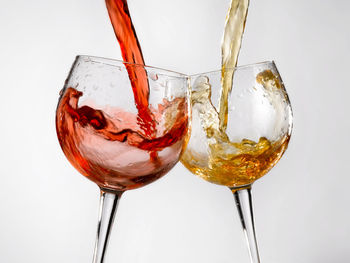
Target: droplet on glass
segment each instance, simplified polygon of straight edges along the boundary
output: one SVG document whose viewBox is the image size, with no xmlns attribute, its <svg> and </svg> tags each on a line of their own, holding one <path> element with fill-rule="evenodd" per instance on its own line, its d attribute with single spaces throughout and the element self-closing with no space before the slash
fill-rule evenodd
<svg viewBox="0 0 350 263">
<path fill-rule="evenodd" d="M 150 73 L 150 77 L 153 81 L 157 81 L 158 79 L 158 75 L 152 72 Z"/>
</svg>

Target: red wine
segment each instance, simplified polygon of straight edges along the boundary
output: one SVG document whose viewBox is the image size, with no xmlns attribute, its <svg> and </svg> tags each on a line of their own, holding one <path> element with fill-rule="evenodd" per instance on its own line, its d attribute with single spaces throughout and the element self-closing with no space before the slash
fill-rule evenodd
<svg viewBox="0 0 350 263">
<path fill-rule="evenodd" d="M 149 107 L 156 124 L 154 132 L 155 136 L 151 139 L 144 135 L 137 121 L 138 115 L 115 108 L 107 114 L 102 110 L 93 108 L 87 105 L 78 107 L 78 102 L 83 93 L 72 88 L 67 88 L 62 96 L 57 109 L 56 124 L 59 141 L 64 152 L 68 159 L 78 171 L 99 185 L 101 188 L 120 191 L 137 188 L 152 182 L 166 173 L 177 163 L 185 143 L 188 124 L 188 119 L 186 113 L 187 104 L 185 98 L 177 98 L 171 101 L 165 101 L 156 109 Z"/>
<path fill-rule="evenodd" d="M 128 72 L 132 87 L 136 106 L 138 110 L 140 125 L 142 128 L 145 135 L 152 136 L 154 129 L 154 124 L 153 117 L 148 108 L 149 88 L 147 73 L 143 66 L 145 65 L 141 49 L 130 15 L 126 0 L 106 0 L 106 5 L 115 34 L 119 43 L 122 55 L 124 61 L 131 63 L 139 64 L 139 66 L 130 65 L 126 63 L 125 65 Z"/>
<path fill-rule="evenodd" d="M 134 96 L 134 100 L 138 113 L 134 114 L 126 112 L 115 107 L 112 112 L 108 109 L 108 114 L 101 109 L 94 109 L 88 105 L 78 106 L 78 102 L 83 93 L 70 87 L 66 88 L 61 98 L 57 109 L 56 124 L 59 141 L 64 152 L 68 159 L 77 170 L 105 190 L 122 191 L 143 186 L 154 181 L 169 171 L 177 163 L 185 143 L 188 123 L 187 114 L 187 103 L 185 98 L 178 98 L 171 101 L 163 100 L 156 110 L 149 105 L 149 83 L 140 46 L 131 19 L 126 0 L 106 0 L 106 4 L 109 14 L 122 54 L 129 77 Z"/>
</svg>

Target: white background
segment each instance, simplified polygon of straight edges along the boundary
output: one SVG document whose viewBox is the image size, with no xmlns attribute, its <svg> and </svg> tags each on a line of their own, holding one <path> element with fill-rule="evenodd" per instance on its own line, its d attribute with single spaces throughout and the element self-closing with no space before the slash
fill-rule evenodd
<svg viewBox="0 0 350 263">
<path fill-rule="evenodd" d="M 120 58 L 120 52 L 112 30 L 103 0 L 31 0 L 0 0 L 0 72 L 1 86 L 0 153 L 1 173 L 0 210 L 0 262 L 91 262 L 97 219 L 99 191 L 97 187 L 74 170 L 62 153 L 56 137 L 54 120 L 58 94 L 76 54 L 84 54 Z M 294 111 L 294 129 L 289 148 L 283 158 L 269 174 L 254 184 L 253 191 L 257 233 L 262 261 L 266 263 L 350 263 L 349 162 L 349 121 L 350 2 L 345 0 L 252 0 L 239 65 L 267 60 L 275 60 L 288 90 Z M 151 185 L 125 193 L 119 207 L 106 262 L 131 263 L 177 262 L 225 263 L 250 261 L 232 195 L 226 188 L 210 184 L 192 175 L 179 164 L 168 175 Z M 196 73 L 220 68 L 220 43 L 229 0 L 147 0 L 130 0 L 129 5 L 147 64 L 187 73 Z"/>
</svg>

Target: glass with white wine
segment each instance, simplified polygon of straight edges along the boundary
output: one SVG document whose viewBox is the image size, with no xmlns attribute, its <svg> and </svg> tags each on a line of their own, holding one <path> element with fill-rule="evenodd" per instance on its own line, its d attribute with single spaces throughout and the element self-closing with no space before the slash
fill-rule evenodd
<svg viewBox="0 0 350 263">
<path fill-rule="evenodd" d="M 251 184 L 267 173 L 280 159 L 288 146 L 292 129 L 292 112 L 290 102 L 283 83 L 274 62 L 264 62 L 256 64 L 195 75 L 191 76 L 192 92 L 192 121 L 191 136 L 181 161 L 191 172 L 210 182 L 228 187 L 233 192 L 242 224 L 249 246 L 251 262 L 255 263 L 260 262 L 255 234 L 251 195 Z M 222 78 L 225 74 L 232 80 L 226 96 L 222 96 Z"/>
</svg>

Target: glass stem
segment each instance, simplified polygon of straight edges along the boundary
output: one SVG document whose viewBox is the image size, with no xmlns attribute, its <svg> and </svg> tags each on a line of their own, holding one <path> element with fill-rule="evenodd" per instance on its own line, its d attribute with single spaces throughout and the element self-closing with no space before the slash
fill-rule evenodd
<svg viewBox="0 0 350 263">
<path fill-rule="evenodd" d="M 115 215 L 117 209 L 118 203 L 123 192 L 111 193 L 113 192 L 107 192 L 101 189 L 100 198 L 99 218 L 98 221 L 97 233 L 95 246 L 93 259 L 93 263 L 102 263 L 104 260 L 105 253 L 107 249 L 108 241 L 110 233 L 112 228 Z"/>
<path fill-rule="evenodd" d="M 259 255 L 255 232 L 253 212 L 251 192 L 251 186 L 245 188 L 235 189 L 231 189 L 234 195 L 235 200 L 238 211 L 242 225 L 247 241 L 249 250 L 250 258 L 252 263 L 260 263 Z"/>
</svg>

